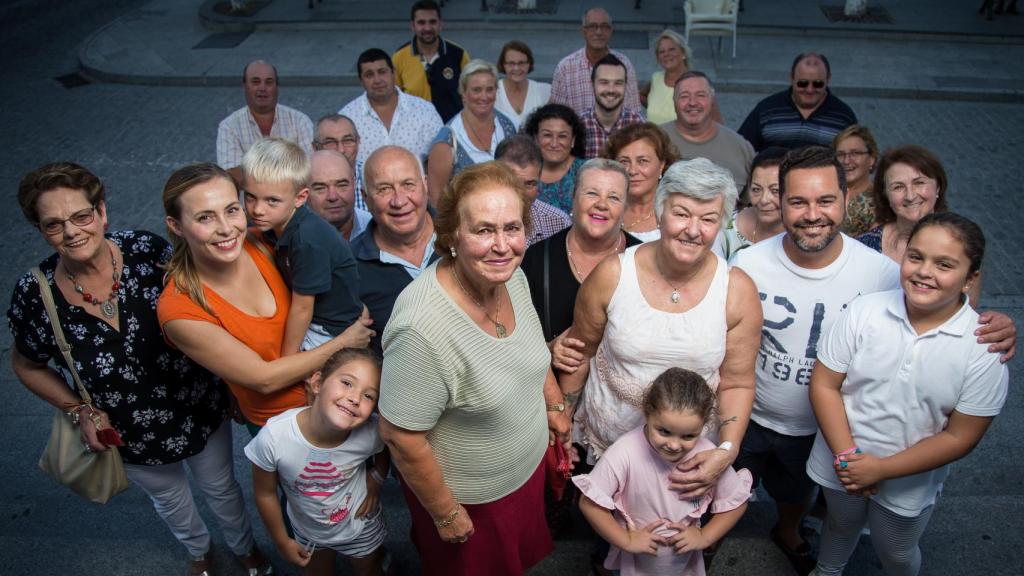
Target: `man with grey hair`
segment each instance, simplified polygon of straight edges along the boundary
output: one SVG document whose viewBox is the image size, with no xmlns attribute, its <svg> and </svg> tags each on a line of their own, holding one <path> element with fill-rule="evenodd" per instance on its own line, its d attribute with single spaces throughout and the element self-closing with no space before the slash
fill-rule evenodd
<svg viewBox="0 0 1024 576">
<path fill-rule="evenodd" d="M 496 148 L 495 159 L 509 166 L 516 174 L 524 186 L 527 196 L 531 203 L 532 234 L 526 239 L 528 247 L 570 226 L 571 220 L 562 210 L 537 199 L 538 187 L 543 160 L 541 151 L 534 139 L 523 134 L 518 134 L 502 141 Z"/>
<path fill-rule="evenodd" d="M 564 104 L 570 107 L 579 115 L 594 103 L 594 96 L 591 72 L 596 63 L 609 53 L 614 54 L 626 67 L 628 80 L 625 93 L 625 107 L 636 110 L 640 109 L 635 70 L 630 60 L 620 51 L 610 50 L 609 45 L 613 29 L 611 17 L 604 8 L 597 7 L 588 9 L 583 15 L 582 32 L 585 41 L 585 46 L 562 59 L 554 71 L 550 102 Z"/>
<path fill-rule="evenodd" d="M 422 165 L 417 157 L 403 147 L 388 145 L 379 148 L 370 155 L 364 166 L 364 196 L 373 218 L 365 231 L 352 241 L 351 246 L 357 262 L 360 281 L 360 298 L 369 310 L 375 333 L 370 346 L 381 352 L 381 339 L 397 298 L 401 291 L 438 258 L 433 249 L 435 238 L 433 218 L 428 207 L 427 189 Z"/>
<path fill-rule="evenodd" d="M 342 114 L 328 114 L 319 119 L 316 125 L 313 146 L 315 150 L 330 150 L 338 152 L 344 156 L 353 167 L 354 173 L 355 207 L 365 211 L 367 208 L 360 192 L 362 188 L 361 180 L 362 164 L 359 160 L 360 135 L 354 122 L 348 117 Z"/>
<path fill-rule="evenodd" d="M 732 174 L 737 190 L 743 190 L 749 178 L 750 168 L 754 155 L 753 147 L 740 135 L 726 126 L 714 121 L 712 113 L 715 99 L 715 93 L 712 83 L 704 73 L 697 71 L 687 71 L 677 81 L 673 90 L 676 119 L 660 126 L 676 147 L 683 159 L 706 158 L 718 165 L 727 168 Z M 735 207 L 730 205 L 726 207 L 730 211 Z"/>
<path fill-rule="evenodd" d="M 344 239 L 350 241 L 364 231 L 372 217 L 368 211 L 358 208 L 355 201 L 362 194 L 356 189 L 354 172 L 349 160 L 341 153 L 334 150 L 326 149 L 314 152 L 311 161 L 311 175 L 307 205 L 317 214 L 333 226 Z"/>
<path fill-rule="evenodd" d="M 265 61 L 256 60 L 246 65 L 243 71 L 242 83 L 247 105 L 232 113 L 219 123 L 216 144 L 217 164 L 226 170 L 240 183 L 243 175 L 240 166 L 244 154 L 257 141 L 266 137 L 277 136 L 293 141 L 308 154 L 312 154 L 313 124 L 309 117 L 302 112 L 278 103 L 278 77 L 276 68 Z"/>
</svg>

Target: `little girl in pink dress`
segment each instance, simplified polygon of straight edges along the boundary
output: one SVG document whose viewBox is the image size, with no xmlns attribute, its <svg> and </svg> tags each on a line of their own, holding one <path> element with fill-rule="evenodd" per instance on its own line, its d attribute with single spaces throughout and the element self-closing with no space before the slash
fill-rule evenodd
<svg viewBox="0 0 1024 576">
<path fill-rule="evenodd" d="M 677 493 L 670 490 L 668 476 L 678 463 L 701 451 L 718 449 L 702 435 L 714 412 L 714 395 L 701 376 L 686 369 L 671 368 L 657 377 L 646 394 L 643 404 L 645 424 L 621 436 L 601 457 L 590 474 L 575 476 L 572 480 L 584 496 L 580 501 L 581 511 L 598 534 L 612 545 L 604 567 L 620 571 L 622 576 L 641 575 L 674 575 L 703 576 L 705 572 L 701 551 L 721 539 L 743 516 L 751 492 L 752 478 L 747 470 L 733 471 L 730 467 L 721 475 L 714 487 L 697 500 L 680 500 Z M 699 518 L 708 511 L 715 515 L 703 528 Z"/>
</svg>

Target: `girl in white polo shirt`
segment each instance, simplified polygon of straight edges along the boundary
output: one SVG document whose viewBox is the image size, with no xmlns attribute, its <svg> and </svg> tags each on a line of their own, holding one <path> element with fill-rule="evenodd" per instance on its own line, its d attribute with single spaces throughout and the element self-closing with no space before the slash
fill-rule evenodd
<svg viewBox="0 0 1024 576">
<path fill-rule="evenodd" d="M 818 346 L 818 361 L 811 377 L 810 398 L 820 428 L 807 467 L 808 475 L 822 486 L 828 505 L 828 518 L 823 532 L 816 571 L 818 576 L 840 575 L 867 523 L 873 544 L 888 575 L 916 575 L 921 566 L 919 543 L 950 463 L 970 453 L 1006 401 L 1009 371 L 972 336 L 978 325 L 978 315 L 969 305 L 966 294 L 979 277 L 985 238 L 976 223 L 953 213 L 936 213 L 923 218 L 913 229 L 901 267 L 901 290 L 864 295 L 853 301 Z"/>
</svg>

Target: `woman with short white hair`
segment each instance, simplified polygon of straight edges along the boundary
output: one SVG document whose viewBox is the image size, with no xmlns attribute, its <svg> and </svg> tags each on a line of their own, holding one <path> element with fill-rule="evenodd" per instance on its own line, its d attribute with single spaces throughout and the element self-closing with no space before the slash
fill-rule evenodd
<svg viewBox="0 0 1024 576">
<path fill-rule="evenodd" d="M 716 393 L 721 426 L 704 432 L 714 439 L 721 440 L 720 450 L 707 451 L 681 463 L 672 474 L 672 486 L 683 498 L 701 497 L 734 460 L 750 416 L 754 395 L 753 369 L 763 319 L 755 285 L 741 269 L 728 269 L 726 261 L 710 251 L 728 210 L 734 204 L 737 192 L 729 171 L 702 158 L 674 163 L 665 173 L 656 192 L 655 208 L 661 239 L 627 249 L 623 254 L 605 259 L 588 277 L 578 293 L 570 336 L 581 340 L 590 363 L 562 376 L 559 383 L 572 409 L 586 386 L 576 422 L 590 461 L 596 460 L 620 435 L 642 424 L 641 402 L 653 378 L 669 367 L 683 367 L 699 373 Z"/>
<path fill-rule="evenodd" d="M 504 114 L 495 109 L 498 78 L 497 67 L 483 59 L 472 59 L 462 70 L 459 80 L 459 92 L 462 98 L 463 110 L 442 127 L 432 142 L 427 163 L 427 181 L 431 202 L 436 206 L 439 201 L 442 190 L 452 178 L 468 166 L 479 163 L 493 160 L 496 147 L 504 139 L 517 133 L 515 123 Z"/>
</svg>

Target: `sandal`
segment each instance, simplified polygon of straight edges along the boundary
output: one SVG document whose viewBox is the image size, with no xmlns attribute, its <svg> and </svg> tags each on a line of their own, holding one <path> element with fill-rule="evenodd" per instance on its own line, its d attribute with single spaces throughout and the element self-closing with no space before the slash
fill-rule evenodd
<svg viewBox="0 0 1024 576">
<path fill-rule="evenodd" d="M 770 530 L 770 536 L 772 541 L 783 553 L 799 576 L 807 576 L 816 568 L 816 560 L 810 545 L 805 540 L 795 549 L 791 549 L 786 545 L 778 534 L 778 524 Z"/>
<path fill-rule="evenodd" d="M 250 553 L 244 556 L 237 556 L 247 571 L 247 576 L 270 576 L 274 574 L 274 570 L 272 565 L 268 559 L 260 552 L 258 548 L 254 547 Z"/>
</svg>

